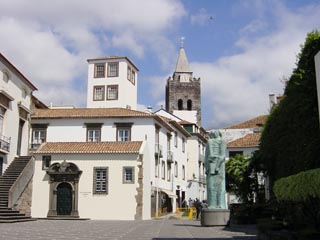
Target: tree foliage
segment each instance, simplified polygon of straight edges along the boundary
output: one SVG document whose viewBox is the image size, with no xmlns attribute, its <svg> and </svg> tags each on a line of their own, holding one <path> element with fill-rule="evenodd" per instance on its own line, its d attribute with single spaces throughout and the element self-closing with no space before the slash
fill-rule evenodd
<svg viewBox="0 0 320 240">
<path fill-rule="evenodd" d="M 295 175 L 287 176 L 289 177 L 282 178 L 276 181 L 273 188 L 275 195 L 278 201 L 292 201 L 296 202 L 305 201 L 311 198 L 320 198 L 320 168 L 306 171 L 301 172 Z"/>
<path fill-rule="evenodd" d="M 283 100 L 272 111 L 266 123 L 261 137 L 260 150 L 259 154 L 260 158 L 259 165 L 263 165 L 272 181 L 284 177 L 306 170 L 320 167 L 320 143 L 319 120 L 317 97 L 315 68 L 314 57 L 320 50 L 320 35 L 318 31 L 314 31 L 309 33 L 298 57 L 297 67 L 294 70 L 286 86 Z"/>
<path fill-rule="evenodd" d="M 234 194 L 244 202 L 246 202 L 252 199 L 252 190 L 250 187 L 250 181 L 249 174 L 250 176 L 249 170 L 250 158 L 246 157 L 245 156 L 241 154 L 237 154 L 236 156 L 232 157 L 227 161 L 225 166 L 226 170 L 226 187 L 227 191 L 232 193 Z"/>
</svg>

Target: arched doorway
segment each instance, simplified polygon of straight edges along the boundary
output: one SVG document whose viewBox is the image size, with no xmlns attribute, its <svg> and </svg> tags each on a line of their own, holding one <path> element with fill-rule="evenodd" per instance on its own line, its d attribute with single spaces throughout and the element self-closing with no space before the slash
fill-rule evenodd
<svg viewBox="0 0 320 240">
<path fill-rule="evenodd" d="M 64 183 L 60 183 L 57 188 L 57 215 L 71 215 L 72 207 L 72 188 L 70 184 L 66 182 L 62 182 Z"/>
</svg>

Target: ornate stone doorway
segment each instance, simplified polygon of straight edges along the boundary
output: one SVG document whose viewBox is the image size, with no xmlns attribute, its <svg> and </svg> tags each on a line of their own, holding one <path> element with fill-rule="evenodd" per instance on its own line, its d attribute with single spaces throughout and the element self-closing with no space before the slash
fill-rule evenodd
<svg viewBox="0 0 320 240">
<path fill-rule="evenodd" d="M 70 162 L 66 162 L 65 160 L 61 163 L 55 163 L 51 165 L 47 171 L 47 173 L 50 177 L 50 184 L 49 209 L 47 217 L 53 217 L 66 216 L 79 218 L 78 207 L 78 185 L 80 176 L 82 172 L 79 170 L 78 166 Z"/>
</svg>

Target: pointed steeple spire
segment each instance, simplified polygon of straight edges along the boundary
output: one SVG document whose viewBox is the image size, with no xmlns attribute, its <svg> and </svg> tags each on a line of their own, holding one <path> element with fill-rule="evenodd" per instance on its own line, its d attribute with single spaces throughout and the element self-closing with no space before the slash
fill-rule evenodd
<svg viewBox="0 0 320 240">
<path fill-rule="evenodd" d="M 188 61 L 184 48 L 184 37 L 181 37 L 181 41 L 180 50 L 176 67 L 175 72 L 178 73 L 192 73 L 192 71 L 190 69 Z"/>
</svg>

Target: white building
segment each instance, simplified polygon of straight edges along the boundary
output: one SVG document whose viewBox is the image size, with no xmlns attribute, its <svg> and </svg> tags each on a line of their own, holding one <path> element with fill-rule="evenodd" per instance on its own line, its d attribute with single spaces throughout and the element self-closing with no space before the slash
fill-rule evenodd
<svg viewBox="0 0 320 240">
<path fill-rule="evenodd" d="M 111 56 L 102 58 L 88 59 L 88 76 L 87 99 L 87 108 L 105 108 L 116 107 L 127 108 L 135 110 L 137 109 L 137 99 L 138 69 L 127 57 Z"/>
<path fill-rule="evenodd" d="M 79 109 L 44 109 L 34 110 L 32 117 L 32 124 L 31 145 L 35 148 L 39 147 L 35 153 L 35 170 L 33 184 L 32 217 L 59 217 L 64 216 L 97 219 L 148 219 L 155 215 L 155 211 L 164 208 L 175 211 L 176 202 L 181 200 L 185 194 L 187 185 L 186 174 L 187 157 L 186 138 L 190 136 L 183 128 L 179 128 L 177 124 L 165 122 L 162 118 L 154 114 L 121 108 L 89 108 Z M 64 165 L 70 167 L 70 172 L 60 169 L 66 169 Z M 60 206 L 61 202 L 68 202 Z"/>
<path fill-rule="evenodd" d="M 187 131 L 191 135 L 187 139 L 187 181 L 188 181 L 186 197 L 185 199 L 190 199 L 195 200 L 196 198 L 200 200 L 206 200 L 207 196 L 205 167 L 204 163 L 205 153 L 205 147 L 207 140 L 207 132 L 201 127 L 194 123 L 189 122 L 185 120 L 182 120 L 178 117 L 170 113 L 163 109 L 158 110 L 154 113 L 161 116 L 171 119 L 176 122 Z M 185 207 L 184 205 L 181 207 Z"/>
<path fill-rule="evenodd" d="M 28 139 L 30 120 L 29 114 L 30 114 L 32 92 L 38 89 L 37 88 L 4 56 L 0 52 L 0 176 L 14 158 L 23 155 L 28 155 Z"/>
</svg>

